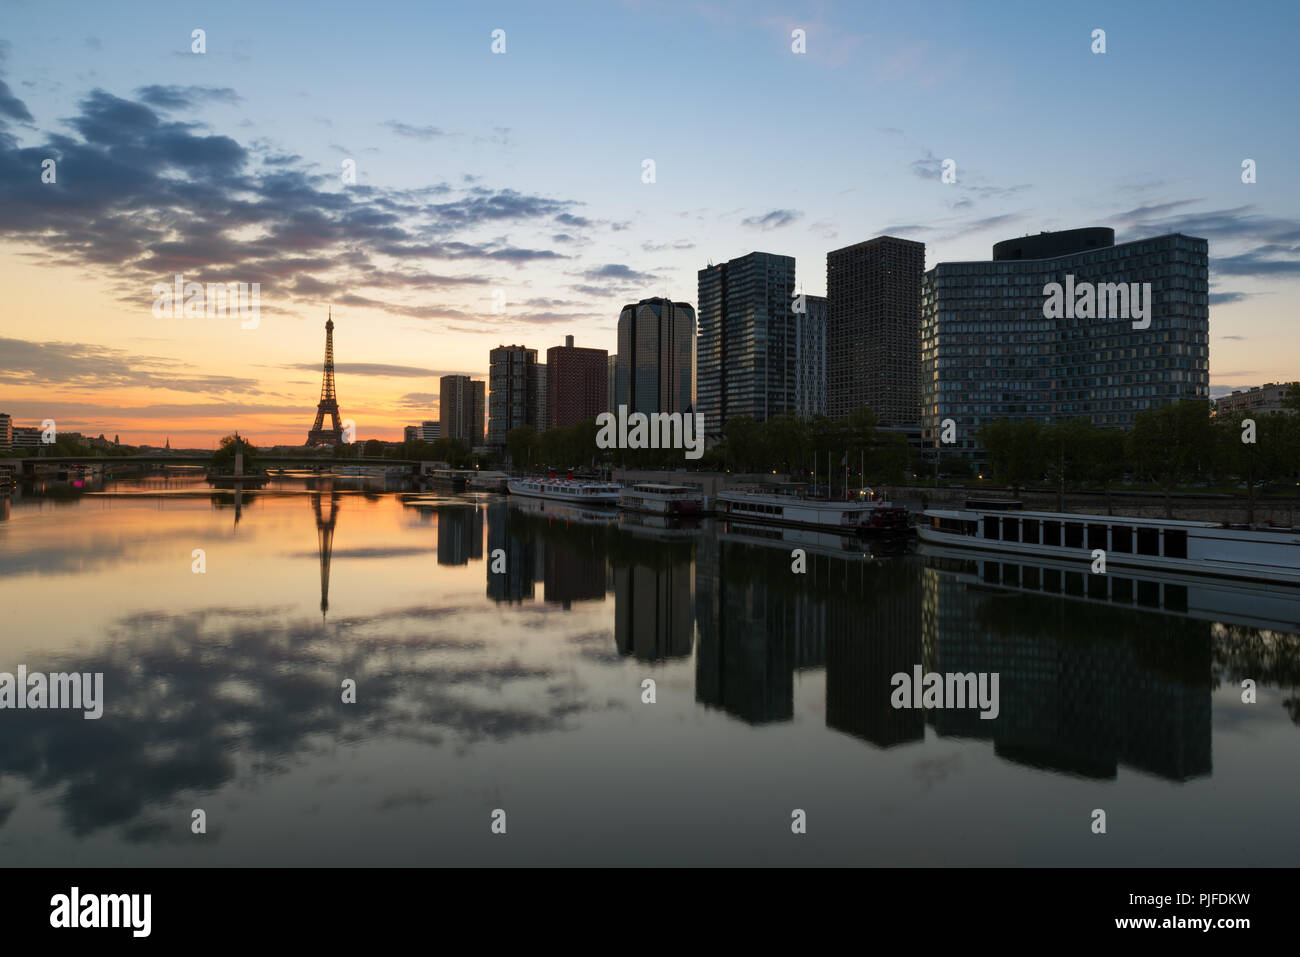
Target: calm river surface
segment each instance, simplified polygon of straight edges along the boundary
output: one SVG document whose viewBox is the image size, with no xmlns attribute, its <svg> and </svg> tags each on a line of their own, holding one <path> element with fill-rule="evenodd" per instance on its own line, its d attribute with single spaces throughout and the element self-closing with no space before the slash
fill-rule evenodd
<svg viewBox="0 0 1300 957">
<path fill-rule="evenodd" d="M 240 498 L 195 479 L 152 478 L 66 498 L 27 494 L 0 505 L 0 672 L 103 672 L 104 717 L 92 722 L 76 711 L 0 710 L 0 865 L 438 865 L 443 864 L 1300 865 L 1300 604 L 1290 591 L 1158 582 L 924 551 L 872 556 L 835 538 L 713 524 L 691 531 L 638 526 L 492 496 L 368 493 L 345 481 L 284 481 Z M 999 674 L 999 713 L 892 708 L 891 675 L 924 671 Z M 791 548 L 806 548 L 807 573 L 791 573 Z M 207 833 L 191 833 L 193 810 L 206 812 Z M 1092 833 L 1093 809 L 1106 811 L 1106 834 Z M 1257 701 L 1242 703 L 1242 679 L 1255 681 Z M 791 833 L 794 810 L 806 812 L 806 834 Z M 356 681 L 356 703 L 341 701 L 344 680 Z M 505 811 L 506 834 L 491 832 L 495 809 Z M 643 703 L 643 681 L 655 681 L 655 703 Z"/>
</svg>

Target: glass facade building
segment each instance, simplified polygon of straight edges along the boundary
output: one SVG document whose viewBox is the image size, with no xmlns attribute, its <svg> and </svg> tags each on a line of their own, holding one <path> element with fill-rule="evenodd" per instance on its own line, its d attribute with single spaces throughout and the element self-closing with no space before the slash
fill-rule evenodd
<svg viewBox="0 0 1300 957">
<path fill-rule="evenodd" d="M 624 306 L 620 313 L 617 330 L 618 350 L 615 365 L 614 406 L 626 405 L 629 412 L 692 412 L 695 405 L 695 370 L 696 314 L 690 305 L 661 298 L 652 298 Z"/>
<path fill-rule="evenodd" d="M 975 433 L 981 425 L 1000 419 L 1037 419 L 1046 423 L 1085 416 L 1098 426 L 1131 428 L 1135 412 L 1168 402 L 1209 398 L 1208 315 L 1208 248 L 1206 240 L 1173 234 L 1115 245 L 1112 230 L 1090 229 L 1051 233 L 997 244 L 991 261 L 940 263 L 925 274 L 922 293 L 921 366 L 924 441 L 934 444 L 946 418 L 956 422 L 959 451 L 976 449 Z M 1045 318 L 1046 284 L 1066 284 L 1069 275 L 1075 283 L 1151 283 L 1149 328 L 1133 328 L 1133 318 Z"/>
<path fill-rule="evenodd" d="M 827 381 L 826 355 L 828 301 L 825 297 L 805 296 L 806 312 L 796 314 L 796 415 L 806 418 L 827 413 L 826 385 Z"/>
<path fill-rule="evenodd" d="M 747 415 L 758 421 L 797 411 L 797 315 L 792 308 L 795 282 L 795 261 L 793 257 L 755 252 L 720 265 L 711 265 L 698 272 L 698 297 L 699 317 L 697 410 L 705 415 L 706 434 L 720 434 L 728 419 Z"/>
</svg>

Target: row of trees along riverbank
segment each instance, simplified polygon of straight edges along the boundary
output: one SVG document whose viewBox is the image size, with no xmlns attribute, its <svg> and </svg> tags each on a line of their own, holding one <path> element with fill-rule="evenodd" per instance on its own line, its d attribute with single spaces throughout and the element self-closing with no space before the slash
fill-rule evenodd
<svg viewBox="0 0 1300 957">
<path fill-rule="evenodd" d="M 1152 487 L 1164 492 L 1167 512 L 1172 518 L 1171 493 L 1178 488 L 1245 487 L 1248 522 L 1254 522 L 1255 498 L 1260 489 L 1284 485 L 1294 489 L 1300 467 L 1300 401 L 1294 387 L 1287 400 L 1289 412 L 1211 415 L 1209 402 L 1188 400 L 1164 405 L 1137 413 L 1132 430 L 1098 427 L 1085 418 L 1047 424 L 1030 420 L 999 420 L 982 426 L 975 437 L 987 454 L 989 471 L 996 480 L 1018 492 L 1019 488 L 1041 485 L 1056 486 L 1063 495 L 1066 488 L 1096 488 L 1108 492 L 1124 483 Z"/>
</svg>

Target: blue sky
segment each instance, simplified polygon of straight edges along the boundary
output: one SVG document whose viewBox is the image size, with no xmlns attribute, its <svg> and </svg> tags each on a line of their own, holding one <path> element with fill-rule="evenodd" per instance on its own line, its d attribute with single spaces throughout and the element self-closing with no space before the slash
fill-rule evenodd
<svg viewBox="0 0 1300 957">
<path fill-rule="evenodd" d="M 379 428 L 432 411 L 434 373 L 486 371 L 488 348 L 517 341 L 543 350 L 573 333 L 581 343 L 612 349 L 619 306 L 653 294 L 695 302 L 697 269 L 756 249 L 795 256 L 805 291 L 824 293 L 826 251 L 887 232 L 927 243 L 927 263 L 987 257 L 994 241 L 1044 229 L 1110 224 L 1121 240 L 1179 230 L 1211 241 L 1211 384 L 1221 387 L 1300 377 L 1300 348 L 1289 309 L 1300 275 L 1300 200 L 1295 172 L 1296 4 L 1128 3 L 1124 4 L 410 3 L 55 3 L 0 1 L 0 236 L 11 264 L 0 276 L 20 310 L 0 319 L 12 369 L 0 357 L 0 406 L 37 413 L 36 386 L 63 386 L 65 415 L 94 406 L 76 360 L 115 361 L 145 424 L 162 421 L 198 390 L 214 414 L 257 414 L 268 430 L 290 429 L 318 351 L 320 313 L 331 302 L 340 325 L 340 395 Z M 147 313 L 149 285 L 184 265 L 207 278 L 261 280 L 269 321 L 255 340 L 226 329 L 162 328 Z M 26 171 L 44 154 L 59 156 L 64 215 L 53 227 Z M 204 202 L 154 199 L 179 181 Z M 159 361 L 185 367 L 184 383 L 159 375 Z M 1242 159 L 1257 161 L 1258 182 L 1241 183 Z M 340 184 L 343 160 L 356 162 L 357 185 Z M 807 54 L 791 52 L 792 29 L 806 30 Z M 956 161 L 957 184 L 940 182 L 941 161 Z M 207 53 L 190 52 L 194 28 L 206 30 Z M 506 54 L 491 53 L 493 29 L 506 31 Z M 253 257 L 232 246 L 262 237 L 265 246 Z M 1090 52 L 1095 28 L 1106 30 L 1106 53 Z M 238 229 L 221 213 L 223 203 L 240 205 Z M 642 183 L 642 160 L 654 159 L 656 182 Z M 258 368 L 236 368 L 254 342 Z M 124 420 L 101 399 L 100 422 Z M 504 314 L 490 311 L 496 291 L 507 301 Z M 76 308 L 46 301 L 61 291 Z"/>
</svg>

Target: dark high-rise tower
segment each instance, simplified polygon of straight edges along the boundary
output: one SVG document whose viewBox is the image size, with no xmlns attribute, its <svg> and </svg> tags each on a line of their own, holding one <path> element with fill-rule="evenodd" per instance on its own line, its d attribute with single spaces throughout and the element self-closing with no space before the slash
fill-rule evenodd
<svg viewBox="0 0 1300 957">
<path fill-rule="evenodd" d="M 699 270 L 698 274 L 697 409 L 705 415 L 706 434 L 719 434 L 729 419 L 747 415 L 760 422 L 797 410 L 797 315 L 794 311 L 795 258 L 755 251 L 743 257 Z"/>
<path fill-rule="evenodd" d="M 696 313 L 689 304 L 654 297 L 624 306 L 618 319 L 614 398 L 616 406 L 626 405 L 629 412 L 656 413 L 686 412 L 692 410 L 695 402 L 695 353 Z M 591 401 L 599 401 L 599 396 L 592 395 Z M 592 376 L 598 375 L 593 365 Z"/>
<path fill-rule="evenodd" d="M 333 343 L 332 336 L 334 326 L 331 311 L 326 324 L 326 344 L 321 395 L 314 424 L 308 435 L 306 445 L 313 446 L 339 444 L 342 440 L 342 432 L 339 409 L 335 392 Z M 332 429 L 323 429 L 324 419 L 327 414 L 331 417 Z"/>
<path fill-rule="evenodd" d="M 831 418 L 842 418 L 861 406 L 871 407 L 882 424 L 898 426 L 916 424 L 920 418 L 920 334 L 921 290 L 925 248 L 923 243 L 883 236 L 827 253 L 827 411 Z"/>
</svg>

